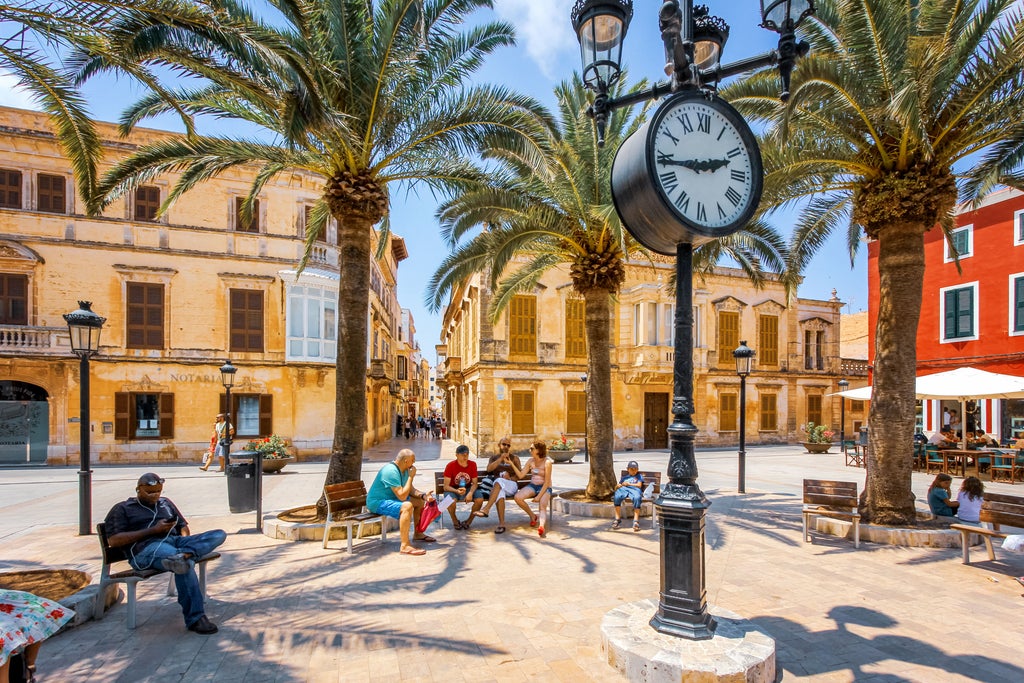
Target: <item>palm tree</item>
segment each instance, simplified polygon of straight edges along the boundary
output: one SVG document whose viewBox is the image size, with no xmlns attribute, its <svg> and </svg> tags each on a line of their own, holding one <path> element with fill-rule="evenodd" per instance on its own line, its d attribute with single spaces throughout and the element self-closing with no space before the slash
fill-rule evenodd
<svg viewBox="0 0 1024 683">
<path fill-rule="evenodd" d="M 740 110 L 769 124 L 765 142 L 766 186 L 764 207 L 771 209 L 806 199 L 792 237 L 788 268 L 797 274 L 833 231 L 845 234 L 852 259 L 862 232 L 878 243 L 879 307 L 875 343 L 873 394 L 869 415 L 872 451 L 867 468 L 867 510 L 872 521 L 883 524 L 914 524 L 915 516 L 911 480 L 911 443 L 915 420 L 916 337 L 922 298 L 924 232 L 938 225 L 948 233 L 957 201 L 978 201 L 998 183 L 1023 185 L 1024 129 L 1019 107 L 1024 90 L 1024 20 L 1013 0 L 921 0 L 909 3 L 899 0 L 821 0 L 817 15 L 803 25 L 812 50 L 795 71 L 790 101 L 778 105 L 776 77 L 762 72 L 727 88 L 727 96 Z"/>
<path fill-rule="evenodd" d="M 326 483 L 360 479 L 366 415 L 366 353 L 372 240 L 375 226 L 389 214 L 389 189 L 397 183 L 420 181 L 443 193 L 487 177 L 479 157 L 494 149 L 529 158 L 537 152 L 530 136 L 545 126 L 546 112 L 534 101 L 503 88 L 467 84 L 467 78 L 491 51 L 514 43 L 512 28 L 505 23 L 485 22 L 460 30 L 473 10 L 491 5 L 491 0 L 268 0 L 267 5 L 279 14 L 272 23 L 258 19 L 230 0 L 209 0 L 213 20 L 208 27 L 158 26 L 151 30 L 125 22 L 113 40 L 113 55 L 130 64 L 169 62 L 207 79 L 201 87 L 148 96 L 124 114 L 121 126 L 126 130 L 145 117 L 173 110 L 186 115 L 207 114 L 239 120 L 264 130 L 271 141 L 192 135 L 146 146 L 111 170 L 102 180 L 98 208 L 156 175 L 182 171 L 163 208 L 209 178 L 244 163 L 260 166 L 241 211 L 251 212 L 256 195 L 275 175 L 297 167 L 325 177 L 323 196 L 314 207 L 307 237 L 307 253 L 330 216 L 338 222 L 339 281 L 336 412 L 333 448 Z M 99 60 L 83 67 L 92 73 L 117 63 Z"/>
<path fill-rule="evenodd" d="M 610 170 L 617 149 L 643 122 L 643 113 L 633 118 L 626 109 L 614 112 L 608 120 L 605 147 L 598 147 L 593 122 L 585 114 L 588 96 L 578 75 L 555 88 L 560 123 L 546 142 L 547 156 L 542 167 L 508 159 L 505 182 L 467 190 L 441 206 L 439 214 L 446 235 L 454 249 L 436 270 L 427 291 L 427 305 L 437 311 L 456 287 L 474 273 L 489 273 L 494 296 L 489 315 L 496 320 L 517 292 L 531 288 L 547 270 L 567 266 L 574 291 L 584 298 L 588 364 L 587 425 L 591 465 L 587 496 L 607 499 L 617 482 L 613 464 L 613 449 L 610 336 L 612 299 L 624 281 L 629 258 L 644 258 L 644 252 L 622 227 L 611 201 Z M 761 224 L 697 252 L 698 267 L 708 268 L 723 254 L 732 256 L 756 279 L 760 277 L 762 264 L 781 268 L 782 240 Z M 459 241 L 484 223 L 487 228 L 459 246 Z"/>
</svg>

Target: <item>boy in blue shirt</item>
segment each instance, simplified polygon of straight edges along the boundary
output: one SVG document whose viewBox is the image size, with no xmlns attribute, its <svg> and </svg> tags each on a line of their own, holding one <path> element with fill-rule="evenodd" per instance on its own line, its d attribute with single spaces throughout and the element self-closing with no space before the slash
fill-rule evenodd
<svg viewBox="0 0 1024 683">
<path fill-rule="evenodd" d="M 639 472 L 638 462 L 630 460 L 627 465 L 627 473 L 620 480 L 613 494 L 613 501 L 615 513 L 615 519 L 611 529 L 618 529 L 621 525 L 621 505 L 627 499 L 631 500 L 633 507 L 634 522 L 632 531 L 636 532 L 640 531 L 639 519 L 644 481 L 643 477 Z"/>
</svg>

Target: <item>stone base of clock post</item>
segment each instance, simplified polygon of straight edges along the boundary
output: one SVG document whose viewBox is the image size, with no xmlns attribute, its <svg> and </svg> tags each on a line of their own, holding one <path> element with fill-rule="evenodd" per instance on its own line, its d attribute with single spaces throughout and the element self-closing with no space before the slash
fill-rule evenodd
<svg viewBox="0 0 1024 683">
<path fill-rule="evenodd" d="M 712 605 L 707 606 L 717 625 L 712 639 L 692 640 L 659 633 L 650 624 L 651 614 L 658 609 L 658 600 L 647 599 L 624 605 L 605 614 L 601 627 L 603 651 L 609 664 L 631 681 L 642 681 L 646 683 L 663 683 L 693 680 L 759 683 L 772 683 L 776 675 L 775 641 L 748 621 L 735 614 Z"/>
</svg>

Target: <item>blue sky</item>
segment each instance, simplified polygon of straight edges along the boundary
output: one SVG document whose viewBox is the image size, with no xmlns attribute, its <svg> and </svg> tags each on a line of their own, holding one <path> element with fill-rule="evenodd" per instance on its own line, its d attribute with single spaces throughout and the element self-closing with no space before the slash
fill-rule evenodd
<svg viewBox="0 0 1024 683">
<path fill-rule="evenodd" d="M 496 0 L 492 16 L 511 22 L 517 29 L 518 46 L 498 51 L 480 71 L 479 80 L 502 83 L 532 95 L 554 109 L 553 88 L 580 68 L 579 50 L 569 19 L 572 0 Z M 392 192 L 392 229 L 406 239 L 410 256 L 399 267 L 399 299 L 402 306 L 411 309 L 416 324 L 417 338 L 425 358 L 434 364 L 434 345 L 439 343 L 440 315 L 429 313 L 423 304 L 423 290 L 445 250 L 434 215 L 435 202 L 428 189 Z M 834 288 L 846 305 L 844 313 L 867 309 L 866 249 L 862 247 L 852 268 L 846 250 L 844 235 L 836 233 L 810 264 L 799 292 L 801 297 L 828 299 Z M 644 78 L 654 81 L 663 79 L 664 55 L 656 18 L 662 0 L 634 0 L 634 16 L 625 41 L 623 62 L 632 80 Z M 723 53 L 723 63 L 751 56 L 775 47 L 777 35 L 759 27 L 761 5 L 755 0 L 710 3 L 712 13 L 723 17 L 732 29 Z M 92 81 L 85 89 L 91 114 L 99 120 L 116 121 L 124 108 L 139 94 L 126 82 L 109 79 Z M 0 74 L 0 105 L 31 107 L 31 103 L 21 94 L 12 90 L 10 78 Z M 788 214 L 773 218 L 782 235 L 789 235 Z M 173 120 L 143 123 L 147 127 L 175 129 Z"/>
</svg>

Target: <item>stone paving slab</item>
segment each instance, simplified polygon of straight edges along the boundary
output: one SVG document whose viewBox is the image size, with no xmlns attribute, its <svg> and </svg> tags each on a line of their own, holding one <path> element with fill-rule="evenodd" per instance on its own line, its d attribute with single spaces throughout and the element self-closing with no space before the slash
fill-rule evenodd
<svg viewBox="0 0 1024 683">
<path fill-rule="evenodd" d="M 646 519 L 641 533 L 609 530 L 607 519 L 558 517 L 546 540 L 538 538 L 520 511 L 508 511 L 509 532 L 494 536 L 495 518 L 479 519 L 469 532 L 440 531 L 424 557 L 399 556 L 397 534 L 384 545 L 367 542 L 350 555 L 341 547 L 323 551 L 318 543 L 289 543 L 250 533 L 256 515 L 227 513 L 223 478 L 190 466 L 102 467 L 94 475 L 94 522 L 115 502 L 130 495 L 139 473 L 153 469 L 168 479 L 164 492 L 181 507 L 195 531 L 223 527 L 230 535 L 209 572 L 209 615 L 222 629 L 209 638 L 184 631 L 179 608 L 162 581 L 145 582 L 139 588 L 138 629 L 126 631 L 124 605 L 115 606 L 101 622 L 93 621 L 54 637 L 43 647 L 39 662 L 41 681 L 570 681 L 622 681 L 600 650 L 600 624 L 605 614 L 623 604 L 657 596 L 659 544 Z M 707 521 L 707 601 L 741 615 L 775 639 L 780 681 L 1024 681 L 1023 589 L 1012 577 L 1024 574 L 1024 558 L 997 551 L 997 561 L 962 565 L 958 549 L 898 548 L 820 536 L 803 544 L 800 532 L 800 479 L 808 477 L 863 481 L 863 471 L 843 466 L 841 456 L 807 456 L 794 447 L 750 448 L 747 457 L 747 495 L 736 494 L 736 453 L 720 450 L 699 452 L 700 482 L 713 503 Z M 72 468 L 0 470 L 0 569 L 66 567 L 99 573 L 97 539 L 77 536 L 77 475 Z M 282 509 L 315 500 L 324 479 L 325 463 L 295 463 L 265 479 L 265 509 Z M 417 450 L 421 471 L 441 470 L 455 444 L 400 439 L 390 443 L 390 453 L 409 444 Z M 556 466 L 555 488 L 577 488 L 587 480 L 586 463 Z M 666 452 L 616 453 L 616 462 L 637 459 L 645 469 L 665 468 Z M 368 482 L 389 451 L 379 446 L 363 471 Z M 931 477 L 915 474 L 914 491 L 921 497 Z M 985 484 L 991 489 L 1024 495 L 1020 486 Z"/>
</svg>

